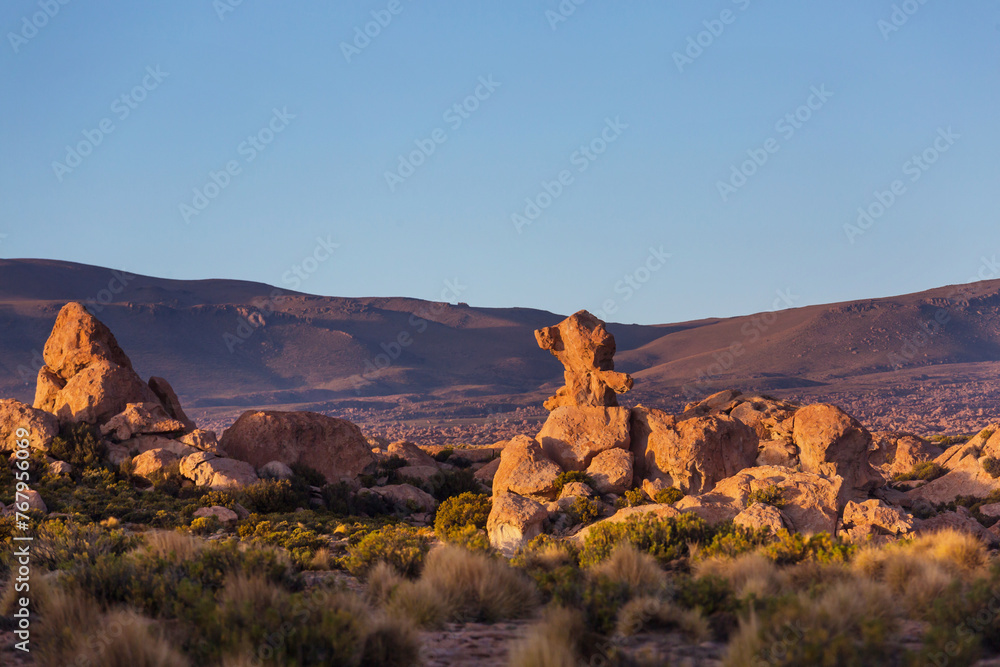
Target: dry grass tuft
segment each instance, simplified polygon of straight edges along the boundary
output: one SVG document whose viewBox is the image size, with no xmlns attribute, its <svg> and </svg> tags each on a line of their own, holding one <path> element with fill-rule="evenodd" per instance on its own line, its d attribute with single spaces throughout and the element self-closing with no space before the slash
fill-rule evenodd
<svg viewBox="0 0 1000 667">
<path fill-rule="evenodd" d="M 666 586 L 667 579 L 666 574 L 655 559 L 650 554 L 641 552 L 633 545 L 626 542 L 617 546 L 608 559 L 601 562 L 592 569 L 593 574 L 627 586 L 630 596 L 646 594 L 654 594 Z"/>
<path fill-rule="evenodd" d="M 680 608 L 671 602 L 655 597 L 644 596 L 635 598 L 626 603 L 619 612 L 616 633 L 623 636 L 630 636 L 648 630 L 680 630 L 689 641 L 700 642 L 707 640 L 711 634 L 709 623 L 699 611 Z"/>
<path fill-rule="evenodd" d="M 175 531 L 157 530 L 148 532 L 143 535 L 145 551 L 151 555 L 158 556 L 175 563 L 185 562 L 196 557 L 205 545 L 205 541 L 188 534 Z"/>
<path fill-rule="evenodd" d="M 755 595 L 761 597 L 777 594 L 781 590 L 784 578 L 777 565 L 770 559 L 759 553 L 753 552 L 740 555 L 734 558 L 714 557 L 699 561 L 694 564 L 695 577 L 715 576 L 727 580 L 739 598 Z"/>
<path fill-rule="evenodd" d="M 374 566 L 367 576 L 367 599 L 376 606 L 384 606 L 389 602 L 397 588 L 407 580 L 392 566 L 385 562 L 380 562 Z"/>
<path fill-rule="evenodd" d="M 526 636 L 511 645 L 508 660 L 509 667 L 577 667 L 578 640 L 585 635 L 585 625 L 583 617 L 579 612 L 561 607 L 547 609 L 541 621 L 530 628 Z"/>
</svg>

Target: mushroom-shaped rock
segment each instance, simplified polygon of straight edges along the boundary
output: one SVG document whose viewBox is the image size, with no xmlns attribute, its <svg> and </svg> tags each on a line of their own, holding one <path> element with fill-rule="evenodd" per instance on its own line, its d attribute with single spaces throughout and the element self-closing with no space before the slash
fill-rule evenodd
<svg viewBox="0 0 1000 667">
<path fill-rule="evenodd" d="M 563 470 L 547 456 L 538 442 L 528 436 L 520 435 L 512 439 L 502 450 L 499 467 L 493 479 L 492 488 L 494 496 L 509 492 L 513 492 L 521 495 L 554 499 L 556 494 L 556 480 Z"/>
<path fill-rule="evenodd" d="M 493 497 L 492 507 L 487 522 L 487 531 L 491 545 L 505 555 L 510 556 L 532 539 L 542 533 L 542 525 L 549 515 L 544 505 L 532 499 L 512 493 L 504 493 Z"/>
<path fill-rule="evenodd" d="M 227 455 L 259 467 L 277 459 L 287 465 L 304 464 L 319 472 L 331 483 L 354 479 L 375 464 L 375 458 L 368 443 L 357 426 L 348 421 L 310 412 L 249 411 L 242 414 L 231 427 L 224 432 L 220 445 Z"/>
<path fill-rule="evenodd" d="M 26 439 L 30 448 L 41 451 L 48 451 L 52 441 L 58 434 L 59 430 L 58 420 L 50 413 L 35 409 L 19 401 L 11 399 L 1 399 L 0 404 L 0 451 L 15 451 L 18 447 L 17 442 Z"/>
<path fill-rule="evenodd" d="M 582 309 L 557 325 L 543 328 L 535 331 L 536 340 L 541 348 L 549 351 L 563 364 L 565 384 L 556 394 L 545 401 L 545 407 L 550 410 L 563 406 L 617 406 L 617 393 L 623 393 L 632 389 L 633 381 L 628 374 L 615 372 L 613 359 L 616 349 L 615 338 L 606 330 L 604 322 Z"/>
<path fill-rule="evenodd" d="M 568 471 L 584 471 L 599 453 L 612 449 L 628 449 L 630 444 L 629 409 L 622 407 L 582 407 L 564 406 L 553 409 L 536 438 L 548 457 Z"/>
</svg>

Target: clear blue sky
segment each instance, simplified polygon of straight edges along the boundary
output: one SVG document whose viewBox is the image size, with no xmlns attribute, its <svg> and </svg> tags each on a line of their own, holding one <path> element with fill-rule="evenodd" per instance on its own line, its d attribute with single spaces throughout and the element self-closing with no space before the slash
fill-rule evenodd
<svg viewBox="0 0 1000 667">
<path fill-rule="evenodd" d="M 220 16 L 221 1 L 134 3 L 70 1 L 45 18 L 38 0 L 7 0 L 0 10 L 0 118 L 0 256 L 71 260 L 173 278 L 242 278 L 324 295 L 440 297 L 447 281 L 459 280 L 461 301 L 482 306 L 528 306 L 566 313 L 614 302 L 613 321 L 651 323 L 758 312 L 772 307 L 778 290 L 790 290 L 796 305 L 896 294 L 967 281 L 979 270 L 981 257 L 1000 254 L 1000 1 L 909 1 L 912 15 L 890 32 L 894 2 L 879 0 L 828 2 L 729 0 L 693 3 L 585 1 L 556 23 L 557 0 L 301 2 L 245 1 Z M 844 228 L 898 179 L 901 195 L 851 244 Z M 511 220 L 565 171 L 562 192 L 519 234 Z M 238 170 L 197 215 L 182 212 L 229 162 Z M 386 183 L 419 140 L 436 148 L 403 182 Z M 750 155 L 768 160 L 724 199 L 719 187 Z M 304 280 L 291 271 L 318 250 L 317 237 L 340 245 L 326 262 L 305 261 Z M 374 17 L 390 22 L 357 51 L 343 52 Z M 66 147 L 88 142 L 85 132 L 102 140 L 68 172 Z M 699 38 L 707 47 L 679 67 L 675 55 L 712 27 Z M 577 152 L 583 146 L 602 148 L 602 132 L 610 141 L 593 161 Z M 922 168 L 907 161 L 927 150 L 938 160 Z M 462 117 L 450 109 L 478 91 Z M 777 125 L 796 111 L 807 121 Z M 669 260 L 648 260 L 662 246 Z"/>
</svg>

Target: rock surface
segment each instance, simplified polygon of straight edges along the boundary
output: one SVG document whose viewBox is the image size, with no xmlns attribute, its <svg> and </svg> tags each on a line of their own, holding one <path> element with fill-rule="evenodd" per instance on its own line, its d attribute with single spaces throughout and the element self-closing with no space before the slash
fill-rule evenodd
<svg viewBox="0 0 1000 667">
<path fill-rule="evenodd" d="M 546 455 L 541 446 L 536 440 L 527 436 L 517 436 L 506 445 L 501 454 L 499 466 L 493 478 L 492 487 L 494 496 L 510 492 L 526 496 L 542 498 L 550 500 L 555 498 L 555 489 L 556 479 L 564 471 Z"/>
<path fill-rule="evenodd" d="M 198 508 L 193 515 L 194 518 L 198 518 L 215 517 L 220 523 L 225 524 L 233 523 L 238 520 L 238 516 L 236 512 L 225 507 L 219 506 Z"/>
<path fill-rule="evenodd" d="M 179 470 L 182 476 L 193 481 L 198 486 L 214 489 L 236 488 L 243 487 L 259 480 L 252 465 L 235 459 L 219 457 L 213 454 L 200 451 L 180 459 Z"/>
<path fill-rule="evenodd" d="M 28 432 L 27 439 L 31 449 L 47 452 L 52 441 L 58 434 L 59 430 L 58 420 L 50 413 L 33 408 L 19 401 L 11 399 L 1 399 L 0 404 L 0 451 L 15 451 L 17 447 L 17 441 L 21 439 L 17 435 L 18 429 L 24 429 Z"/>
<path fill-rule="evenodd" d="M 491 545 L 505 555 L 510 556 L 532 539 L 542 533 L 542 525 L 549 515 L 544 506 L 535 500 L 513 493 L 505 493 L 493 496 L 493 502 L 487 523 L 487 530 Z"/>
<path fill-rule="evenodd" d="M 628 449 L 630 444 L 629 423 L 629 409 L 622 407 L 578 407 L 567 406 L 554 408 L 536 437 L 548 457 L 566 471 L 584 471 L 599 453 L 615 448 Z"/>
<path fill-rule="evenodd" d="M 397 484 L 380 487 L 372 487 L 371 491 L 381 496 L 399 508 L 420 511 L 433 512 L 439 503 L 429 494 L 416 487 L 409 484 Z"/>
<path fill-rule="evenodd" d="M 623 449 L 615 448 L 599 453 L 592 461 L 586 471 L 591 478 L 595 489 L 602 494 L 616 494 L 620 495 L 631 488 L 633 479 L 633 456 L 631 452 Z"/>
<path fill-rule="evenodd" d="M 768 529 L 773 534 L 786 527 L 780 510 L 774 506 L 763 503 L 754 503 L 734 517 L 733 521 L 735 525 L 754 530 Z"/>
<path fill-rule="evenodd" d="M 629 375 L 614 371 L 613 357 L 616 350 L 615 338 L 606 330 L 604 323 L 585 310 L 581 310 L 558 324 L 535 331 L 536 340 L 541 348 L 549 351 L 563 364 L 565 385 L 544 403 L 545 408 L 551 410 L 564 406 L 581 407 L 603 407 L 618 406 L 617 394 L 629 391 L 634 383 Z"/>
<path fill-rule="evenodd" d="M 799 448 L 799 459 L 803 471 L 843 478 L 841 505 L 854 498 L 865 497 L 874 489 L 884 484 L 882 476 L 872 468 L 869 459 L 872 442 L 872 436 L 858 421 L 836 406 L 825 404 L 813 404 L 800 409 L 795 413 L 793 436 L 795 445 Z"/>
<path fill-rule="evenodd" d="M 375 459 L 366 440 L 357 426 L 347 421 L 309 412 L 249 411 L 242 414 L 231 427 L 224 432 L 219 446 L 231 456 L 258 468 L 276 459 L 290 466 L 297 463 L 307 465 L 319 472 L 331 483 L 354 479 L 374 465 Z"/>
<path fill-rule="evenodd" d="M 129 403 L 124 411 L 114 416 L 100 427 L 100 434 L 116 442 L 127 440 L 136 435 L 153 434 L 180 433 L 188 429 L 186 425 L 170 416 L 161 404 L 146 403 Z"/>
<path fill-rule="evenodd" d="M 184 424 L 187 430 L 196 428 L 196 423 L 186 415 L 182 407 L 178 397 L 174 390 L 167 380 L 163 378 L 154 376 L 150 378 L 148 384 L 150 388 L 157 397 L 167 413 L 170 417 Z"/>
<path fill-rule="evenodd" d="M 177 465 L 180 459 L 175 453 L 165 449 L 152 449 L 134 457 L 132 461 L 134 467 L 133 474 L 144 478 L 149 479 L 158 474 L 163 474 L 173 467 Z"/>
</svg>

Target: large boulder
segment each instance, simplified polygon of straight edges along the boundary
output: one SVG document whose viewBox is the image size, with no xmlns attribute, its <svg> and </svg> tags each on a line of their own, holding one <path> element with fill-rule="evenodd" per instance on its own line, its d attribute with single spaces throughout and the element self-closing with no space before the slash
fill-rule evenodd
<svg viewBox="0 0 1000 667">
<path fill-rule="evenodd" d="M 502 450 L 499 466 L 493 478 L 492 489 L 494 496 L 509 492 L 525 496 L 554 499 L 556 494 L 556 480 L 563 470 L 547 456 L 538 442 L 528 436 L 520 435 L 512 439 Z"/>
<path fill-rule="evenodd" d="M 633 479 L 633 456 L 631 452 L 623 449 L 615 448 L 599 453 L 592 461 L 586 472 L 590 477 L 595 489 L 601 494 L 616 494 L 620 495 L 631 488 Z"/>
<path fill-rule="evenodd" d="M 387 451 L 387 456 L 397 456 L 406 461 L 408 466 L 421 467 L 437 467 L 437 462 L 434 458 L 412 443 L 404 441 L 399 441 L 389 444 Z"/>
<path fill-rule="evenodd" d="M 730 477 L 745 468 L 754 466 L 758 452 L 758 438 L 751 428 L 730 417 L 717 415 L 691 418 L 681 421 L 663 411 L 639 406 L 632 410 L 631 429 L 631 447 L 638 473 L 644 477 L 666 479 L 667 483 L 691 494 L 698 494 L 711 490 L 719 480 Z"/>
<path fill-rule="evenodd" d="M 558 390 L 556 394 L 545 401 L 544 405 L 549 411 L 563 406 L 582 407 L 603 407 L 618 406 L 617 393 L 623 393 L 632 389 L 633 381 L 629 375 L 614 371 L 613 357 L 616 350 L 615 338 L 606 330 L 604 322 L 582 309 L 559 324 L 534 331 L 536 339 L 541 348 L 549 351 L 563 364 L 565 385 Z"/>
<path fill-rule="evenodd" d="M 645 516 L 649 515 L 657 518 L 666 519 L 676 517 L 682 513 L 670 505 L 664 504 L 651 504 L 634 507 L 627 507 L 619 510 L 611 516 L 584 527 L 571 537 L 575 541 L 582 544 L 595 527 L 604 525 L 624 522 L 634 516 Z"/>
<path fill-rule="evenodd" d="M 186 415 L 182 407 L 177 395 L 172 387 L 166 379 L 154 376 L 150 378 L 148 384 L 150 388 L 160 401 L 169 416 L 185 425 L 186 429 L 194 429 L 196 426 L 195 422 Z"/>
<path fill-rule="evenodd" d="M 373 466 L 375 462 L 370 446 L 356 425 L 348 421 L 310 412 L 249 411 L 242 414 L 232 426 L 224 432 L 220 444 L 226 453 L 257 468 L 275 460 L 291 465 L 304 464 L 318 471 L 331 483 L 343 480 L 352 480 Z"/>
<path fill-rule="evenodd" d="M 941 448 L 918 436 L 909 433 L 889 432 L 878 432 L 872 434 L 873 440 L 873 449 L 869 460 L 873 466 L 877 466 L 884 476 L 890 479 L 899 474 L 910 472 L 916 464 L 933 460 L 943 453 Z"/>
<path fill-rule="evenodd" d="M 176 467 L 180 459 L 175 453 L 165 449 L 152 449 L 136 456 L 132 459 L 133 467 L 133 474 L 137 476 L 149 479 L 158 474 L 166 474 L 171 468 Z"/>
<path fill-rule="evenodd" d="M 34 407 L 54 414 L 63 422 L 103 423 L 126 409 L 129 403 L 159 403 L 158 397 L 133 369 L 131 363 L 108 328 L 87 311 L 82 304 L 70 302 L 60 310 L 50 336 L 45 345 L 43 355 L 45 365 L 39 370 Z"/>
<path fill-rule="evenodd" d="M 547 456 L 568 471 L 584 471 L 599 453 L 612 449 L 628 449 L 630 444 L 629 421 L 630 409 L 622 407 L 582 407 L 564 406 L 555 408 L 550 414 L 536 438 L 540 443 Z"/>
<path fill-rule="evenodd" d="M 53 439 L 58 435 L 59 429 L 58 420 L 50 413 L 35 409 L 19 401 L 11 399 L 1 399 L 0 404 L 0 451 L 15 451 L 17 447 L 17 441 L 21 439 L 17 434 L 19 429 L 24 429 L 27 433 L 27 438 L 30 448 L 42 451 L 47 451 Z"/>
<path fill-rule="evenodd" d="M 258 477 L 253 467 L 248 463 L 234 459 L 219 457 L 211 453 L 198 451 L 179 460 L 179 471 L 182 476 L 193 481 L 198 486 L 214 489 L 237 488 L 243 487 L 258 481 Z"/>
<path fill-rule="evenodd" d="M 535 500 L 513 493 L 506 493 L 493 496 L 492 506 L 487 523 L 487 531 L 491 545 L 505 555 L 510 556 L 532 539 L 541 534 L 543 525 L 548 516 L 545 506 Z"/>
<path fill-rule="evenodd" d="M 793 440 L 798 449 L 802 471 L 843 478 L 841 505 L 852 499 L 867 497 L 872 490 L 884 484 L 884 478 L 871 466 L 869 458 L 873 443 L 871 434 L 858 421 L 836 406 L 825 404 L 812 404 L 799 409 L 794 415 Z"/>
<path fill-rule="evenodd" d="M 184 434 L 176 438 L 177 441 L 187 446 L 200 450 L 222 455 L 224 455 L 218 444 L 216 433 L 214 431 L 199 429 L 195 429 L 189 433 Z"/>
<path fill-rule="evenodd" d="M 372 487 L 370 491 L 378 494 L 397 507 L 414 511 L 433 512 L 438 504 L 434 497 L 422 490 L 409 484 L 397 484 L 380 487 Z"/>
<path fill-rule="evenodd" d="M 900 536 L 913 532 L 915 525 L 915 520 L 910 514 L 901 508 L 892 506 L 879 499 L 870 499 L 860 503 L 852 501 L 848 502 L 844 509 L 842 520 L 844 530 L 851 541 L 859 542 L 875 538 Z"/>
<path fill-rule="evenodd" d="M 136 435 L 147 434 L 180 433 L 188 429 L 186 424 L 170 416 L 161 404 L 139 403 L 129 403 L 124 411 L 113 417 L 100 427 L 100 434 L 116 442 L 127 440 Z"/>
<path fill-rule="evenodd" d="M 733 524 L 752 530 L 768 529 L 773 534 L 786 527 L 780 510 L 775 506 L 763 503 L 755 502 L 734 517 Z"/>
</svg>

